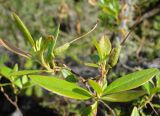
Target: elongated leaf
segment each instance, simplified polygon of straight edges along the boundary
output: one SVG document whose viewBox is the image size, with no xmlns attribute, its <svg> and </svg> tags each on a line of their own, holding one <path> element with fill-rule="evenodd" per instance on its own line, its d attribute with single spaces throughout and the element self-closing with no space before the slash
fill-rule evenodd
<svg viewBox="0 0 160 116">
<path fill-rule="evenodd" d="M 149 95 L 150 95 L 151 91 L 153 88 L 153 86 L 151 82 L 149 81 L 145 83 L 142 87 L 146 90 Z"/>
<path fill-rule="evenodd" d="M 137 107 L 134 107 L 132 111 L 132 112 L 131 116 L 140 116 L 138 111 Z"/>
<path fill-rule="evenodd" d="M 4 76 L 5 77 L 10 80 L 10 74 L 12 70 L 13 69 L 11 69 L 4 65 L 0 65 L 0 75 Z"/>
<path fill-rule="evenodd" d="M 142 85 L 148 81 L 155 76 L 158 72 L 158 70 L 154 68 L 149 68 L 151 69 L 147 69 L 139 71 L 123 76 L 124 77 L 119 78 L 113 82 L 104 90 L 104 94 L 109 94 L 119 92 L 128 90 L 138 87 Z"/>
<path fill-rule="evenodd" d="M 74 83 L 78 81 L 74 74 L 72 74 L 72 72 L 66 69 L 62 69 L 61 71 L 63 76 L 67 82 L 68 81 Z"/>
<path fill-rule="evenodd" d="M 102 53 L 99 45 L 96 39 L 94 38 L 92 38 L 94 44 L 96 48 L 100 59 L 102 59 Z"/>
<path fill-rule="evenodd" d="M 22 56 L 28 58 L 32 56 L 28 53 L 10 44 L 6 41 L 2 39 L 0 39 L 0 45 L 1 45 L 10 51 Z"/>
<path fill-rule="evenodd" d="M 129 91 L 119 92 L 117 93 L 106 95 L 101 98 L 103 100 L 113 102 L 126 102 L 131 101 L 138 98 L 146 93 L 146 91 L 139 91 L 131 90 Z"/>
<path fill-rule="evenodd" d="M 98 68 L 99 66 L 97 64 L 93 63 L 84 63 L 84 65 L 91 67 L 93 67 Z"/>
<path fill-rule="evenodd" d="M 160 87 L 160 70 L 158 75 L 157 73 L 156 80 L 156 86 L 159 87 Z"/>
<path fill-rule="evenodd" d="M 69 48 L 70 44 L 68 43 L 65 44 L 61 46 L 60 46 L 54 50 L 55 55 L 58 55 L 64 52 Z"/>
<path fill-rule="evenodd" d="M 106 36 L 102 36 L 102 37 L 99 42 L 100 52 L 101 50 L 102 55 L 102 59 L 103 59 L 107 56 L 108 56 L 111 50 L 111 44 L 109 38 Z"/>
<path fill-rule="evenodd" d="M 0 82 L 0 87 L 5 86 L 11 85 L 11 83 L 5 83 L 1 84 Z"/>
<path fill-rule="evenodd" d="M 60 28 L 60 24 L 59 23 L 54 32 L 55 40 L 53 47 L 54 48 L 56 44 L 58 37 Z"/>
<path fill-rule="evenodd" d="M 37 84 L 42 87 L 50 91 L 59 95 L 60 95 L 71 98 L 75 99 L 86 100 L 91 98 L 92 96 L 90 92 L 80 87 L 75 84 L 68 82 L 64 80 L 59 79 L 54 77 L 43 76 L 39 75 L 31 75 L 29 76 L 32 82 Z"/>
<path fill-rule="evenodd" d="M 115 48 L 113 48 L 109 58 L 108 64 L 112 67 L 113 67 L 117 64 L 120 53 L 121 49 L 121 46 L 119 45 Z"/>
<path fill-rule="evenodd" d="M 46 72 L 46 70 L 23 70 L 21 71 L 17 71 L 10 74 L 10 76 L 15 76 L 26 75 L 35 73 Z"/>
<path fill-rule="evenodd" d="M 52 40 L 49 44 L 48 46 L 47 59 L 48 62 L 51 60 L 53 55 L 52 55 L 56 44 L 57 38 L 58 38 L 60 25 L 59 24 L 54 33 L 55 37 L 56 38 L 52 38 Z"/>
<path fill-rule="evenodd" d="M 100 95 L 102 93 L 102 89 L 100 85 L 94 81 L 93 80 L 89 80 L 89 83 L 92 88 Z"/>
<path fill-rule="evenodd" d="M 12 15 L 20 31 L 21 31 L 25 38 L 26 38 L 33 48 L 35 47 L 35 43 L 29 31 L 25 25 L 19 17 L 14 13 Z"/>
</svg>

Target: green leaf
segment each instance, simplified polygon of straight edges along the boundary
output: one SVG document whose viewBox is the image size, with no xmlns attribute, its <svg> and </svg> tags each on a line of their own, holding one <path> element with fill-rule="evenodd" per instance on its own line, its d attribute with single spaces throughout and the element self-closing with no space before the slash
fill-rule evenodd
<svg viewBox="0 0 160 116">
<path fill-rule="evenodd" d="M 110 54 L 111 48 L 111 44 L 109 38 L 106 36 L 102 36 L 98 44 L 95 38 L 92 38 L 95 46 L 97 50 L 99 56 L 101 60 L 105 60 L 106 57 Z"/>
<path fill-rule="evenodd" d="M 102 36 L 102 37 L 99 42 L 100 51 L 102 54 L 102 61 L 105 57 L 106 59 L 106 55 L 107 57 L 110 53 L 111 49 L 111 44 L 109 38 L 106 36 Z"/>
<path fill-rule="evenodd" d="M 58 38 L 60 27 L 60 23 L 56 28 L 54 32 L 55 37 L 55 41 L 53 47 L 54 48 L 56 44 L 56 42 Z"/>
<path fill-rule="evenodd" d="M 11 85 L 13 84 L 10 83 L 3 83 L 1 84 L 0 82 L 0 87 Z"/>
<path fill-rule="evenodd" d="M 140 116 L 139 113 L 138 109 L 136 108 L 138 107 L 134 107 L 132 111 L 131 116 Z"/>
<path fill-rule="evenodd" d="M 19 77 L 12 77 L 15 79 L 11 82 L 17 87 L 22 88 L 23 84 L 22 86 L 21 78 Z"/>
<path fill-rule="evenodd" d="M 29 31 L 25 25 L 19 17 L 14 13 L 12 13 L 12 15 L 20 31 L 21 31 L 25 38 L 26 38 L 33 48 L 35 48 L 35 43 Z"/>
<path fill-rule="evenodd" d="M 102 93 L 102 89 L 100 85 L 94 81 L 90 79 L 89 81 L 88 81 L 91 87 L 100 95 Z"/>
<path fill-rule="evenodd" d="M 84 65 L 91 67 L 93 67 L 98 68 L 99 66 L 97 64 L 93 63 L 84 63 Z"/>
<path fill-rule="evenodd" d="M 92 38 L 94 44 L 96 48 L 100 59 L 102 59 L 102 55 L 99 44 L 98 43 L 96 39 L 94 38 Z"/>
<path fill-rule="evenodd" d="M 55 55 L 59 55 L 64 52 L 69 48 L 70 44 L 68 43 L 65 44 L 59 47 L 54 50 Z"/>
<path fill-rule="evenodd" d="M 154 68 L 149 68 L 151 69 L 147 69 L 135 72 L 124 76 L 120 78 L 119 78 L 110 84 L 104 91 L 104 95 L 107 94 L 109 94 L 119 92 L 128 90 L 138 87 L 142 85 L 154 77 L 158 72 L 158 70 Z"/>
<path fill-rule="evenodd" d="M 98 63 L 100 60 L 100 58 L 98 54 L 92 54 L 91 56 L 91 60 L 94 60 L 92 61 Z"/>
<path fill-rule="evenodd" d="M 158 75 L 157 73 L 156 80 L 156 86 L 159 87 L 160 87 L 160 70 Z"/>
<path fill-rule="evenodd" d="M 10 74 L 12 70 L 13 69 L 11 69 L 4 65 L 0 65 L 0 74 L 10 80 Z"/>
<path fill-rule="evenodd" d="M 160 105 L 158 104 L 153 104 L 154 107 L 160 109 Z"/>
<path fill-rule="evenodd" d="M 10 76 L 15 76 L 26 75 L 30 74 L 44 72 L 48 72 L 45 70 L 24 70 L 20 71 L 17 71 L 10 74 Z"/>
<path fill-rule="evenodd" d="M 43 93 L 42 88 L 39 86 L 34 86 L 33 90 L 34 88 L 34 93 L 36 96 L 37 97 L 42 97 Z"/>
<path fill-rule="evenodd" d="M 66 69 L 62 69 L 61 71 L 63 76 L 64 76 L 65 80 L 70 82 L 74 82 L 74 83 L 78 81 L 74 74 L 70 73 L 72 72 Z"/>
<path fill-rule="evenodd" d="M 51 39 L 53 40 L 49 43 L 48 47 L 47 58 L 48 63 L 52 58 L 54 56 L 52 55 L 56 44 L 57 38 L 58 38 L 60 25 L 58 25 L 58 27 L 56 29 L 54 33 L 55 36 L 56 37 Z"/>
<path fill-rule="evenodd" d="M 121 46 L 119 45 L 115 48 L 113 48 L 111 54 L 110 53 L 108 64 L 112 67 L 113 67 L 117 64 L 120 53 L 121 49 Z"/>
<path fill-rule="evenodd" d="M 117 93 L 106 95 L 101 98 L 103 100 L 113 102 L 128 102 L 136 99 L 145 94 L 146 94 L 146 91 L 141 91 L 143 90 L 139 91 L 141 90 L 137 91 L 139 90 L 135 91 L 137 90 L 132 90 L 128 91 L 120 92 Z"/>
<path fill-rule="evenodd" d="M 68 82 L 64 80 L 59 79 L 54 77 L 45 76 L 37 75 L 29 75 L 30 78 L 32 82 L 37 84 L 42 87 L 50 91 L 59 95 L 60 95 L 71 98 L 75 99 L 86 100 L 91 98 L 92 96 L 90 92 L 80 87 L 75 84 Z"/>
<path fill-rule="evenodd" d="M 150 81 L 146 82 L 143 86 L 143 87 L 147 92 L 150 96 L 151 91 L 153 88 L 153 86 L 151 82 Z"/>
<path fill-rule="evenodd" d="M 157 94 L 155 93 L 160 92 L 160 87 L 156 87 L 154 88 L 153 88 L 150 90 L 150 94 Z"/>
</svg>

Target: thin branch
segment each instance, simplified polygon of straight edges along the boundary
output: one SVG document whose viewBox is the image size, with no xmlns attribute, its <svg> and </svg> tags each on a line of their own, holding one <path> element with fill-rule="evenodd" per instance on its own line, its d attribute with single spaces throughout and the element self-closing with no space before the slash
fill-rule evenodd
<svg viewBox="0 0 160 116">
<path fill-rule="evenodd" d="M 113 116 L 117 116 L 116 115 L 113 109 L 103 101 L 102 100 L 98 100 L 105 105 L 111 112 Z"/>
<path fill-rule="evenodd" d="M 154 109 L 154 107 L 151 102 L 148 102 L 148 103 L 151 107 L 157 116 L 159 116 L 158 112 Z"/>
<path fill-rule="evenodd" d="M 4 95 L 7 100 L 14 106 L 15 106 L 16 110 L 19 112 L 20 116 L 24 116 L 23 115 L 21 111 L 17 104 L 17 100 L 18 102 L 17 96 L 15 96 L 15 101 L 14 101 L 9 97 L 7 93 L 6 94 L 3 88 L 4 87 L 1 87 L 1 91 Z"/>
<path fill-rule="evenodd" d="M 159 13 L 160 13 L 160 3 L 157 7 L 143 14 L 142 15 L 137 23 L 137 21 L 134 22 L 134 24 L 138 24 L 144 20 L 154 16 Z"/>
<path fill-rule="evenodd" d="M 133 27 L 132 25 L 130 30 L 123 40 L 122 39 L 121 45 L 124 45 L 125 41 L 127 40 L 129 36 L 133 31 L 135 27 L 136 26 L 144 20 L 153 16 L 159 13 L 160 13 L 160 7 L 159 9 L 160 5 L 158 5 L 157 8 L 155 8 L 152 10 L 142 15 L 143 16 L 138 16 L 133 24 Z"/>
<path fill-rule="evenodd" d="M 97 25 L 98 25 L 98 21 L 97 21 L 94 27 L 88 32 L 77 38 L 69 42 L 70 44 L 86 36 L 96 29 Z"/>
</svg>

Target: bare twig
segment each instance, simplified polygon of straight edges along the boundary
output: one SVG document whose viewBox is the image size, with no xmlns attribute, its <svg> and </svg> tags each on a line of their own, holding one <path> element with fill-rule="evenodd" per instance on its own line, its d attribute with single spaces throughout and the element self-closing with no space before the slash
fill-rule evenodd
<svg viewBox="0 0 160 116">
<path fill-rule="evenodd" d="M 159 116 L 158 112 L 154 109 L 154 107 L 151 102 L 148 102 L 148 103 L 151 107 L 157 116 Z"/>
<path fill-rule="evenodd" d="M 96 29 L 97 25 L 98 25 L 98 21 L 97 21 L 94 27 L 88 32 L 77 38 L 72 40 L 72 41 L 69 42 L 70 44 L 86 36 Z"/>
<path fill-rule="evenodd" d="M 3 88 L 4 87 L 1 87 L 1 91 L 4 95 L 7 100 L 14 106 L 15 106 L 16 110 L 19 112 L 20 116 L 24 116 L 23 115 L 20 109 L 17 104 L 18 100 L 16 95 L 15 97 L 15 101 L 14 101 L 9 97 L 7 93 L 6 94 Z"/>
<path fill-rule="evenodd" d="M 102 100 L 98 100 L 105 105 L 111 112 L 113 116 L 117 116 L 116 115 L 113 109 L 103 101 Z"/>
<path fill-rule="evenodd" d="M 137 23 L 137 21 L 134 22 L 134 24 L 138 24 L 144 20 L 154 16 L 159 13 L 160 13 L 160 3 L 157 7 L 143 14 L 142 15 Z"/>
<path fill-rule="evenodd" d="M 144 20 L 153 16 L 159 13 L 160 13 L 160 7 L 159 9 L 160 5 L 158 5 L 157 8 L 155 8 L 152 10 L 144 14 L 141 15 L 143 16 L 138 16 L 133 24 L 133 26 L 131 26 L 130 30 L 123 40 L 122 39 L 121 45 L 124 45 L 125 41 L 127 40 L 129 36 L 133 31 L 135 27 L 136 26 Z"/>
</svg>

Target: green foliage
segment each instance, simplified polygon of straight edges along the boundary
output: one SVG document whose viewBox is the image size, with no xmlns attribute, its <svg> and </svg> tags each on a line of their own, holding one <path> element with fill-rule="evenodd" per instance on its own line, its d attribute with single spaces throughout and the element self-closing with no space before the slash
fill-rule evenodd
<svg viewBox="0 0 160 116">
<path fill-rule="evenodd" d="M 121 49 L 121 46 L 120 45 L 115 48 L 113 48 L 109 58 L 109 61 L 108 62 L 111 67 L 113 67 L 117 64 L 120 53 Z"/>
<path fill-rule="evenodd" d="M 22 32 L 24 36 L 34 49 L 35 49 L 35 43 L 29 31 L 25 25 L 18 16 L 14 13 L 12 15 L 14 19 L 16 24 L 17 24 L 17 26 L 21 32 Z"/>
<path fill-rule="evenodd" d="M 134 107 L 132 111 L 132 112 L 131 116 L 140 116 L 138 111 L 137 107 Z"/>
<path fill-rule="evenodd" d="M 75 84 L 68 82 L 64 80 L 59 79 L 55 77 L 51 77 L 38 75 L 29 75 L 30 78 L 33 83 L 37 84 L 42 87 L 43 87 L 48 90 L 54 93 L 64 96 L 75 99 L 85 100 L 90 99 L 92 95 L 91 94 L 91 93 L 84 89 L 80 87 Z"/>
<path fill-rule="evenodd" d="M 101 0 L 100 4 L 99 5 L 99 6 L 102 10 L 100 14 L 99 13 L 99 17 L 102 22 L 103 26 L 107 26 L 111 28 L 116 28 L 112 26 L 114 25 L 113 24 L 119 25 L 118 24 L 118 16 L 120 12 L 120 8 L 121 6 L 119 1 L 117 0 Z"/>
<path fill-rule="evenodd" d="M 96 40 L 96 39 L 93 38 L 93 41 L 96 48 L 101 61 L 106 59 L 110 53 L 111 49 L 111 44 L 109 38 L 106 36 L 102 36 L 99 42 L 99 44 Z"/>
<path fill-rule="evenodd" d="M 66 81 L 73 82 L 73 83 L 78 82 L 77 77 L 73 74 L 72 73 L 72 72 L 66 69 L 62 69 L 61 71 L 63 76 L 64 77 Z"/>
<path fill-rule="evenodd" d="M 89 80 L 89 83 L 90 85 L 97 93 L 99 96 L 102 92 L 102 89 L 100 85 L 96 82 L 92 80 Z"/>
<path fill-rule="evenodd" d="M 70 45 L 70 43 L 67 43 L 63 45 L 61 46 L 60 46 L 54 50 L 54 53 L 57 55 L 64 53 L 69 47 Z"/>
<path fill-rule="evenodd" d="M 16 71 L 11 73 L 10 76 L 15 76 L 26 75 L 35 73 L 46 72 L 46 70 L 23 70 L 21 71 Z"/>
<path fill-rule="evenodd" d="M 107 95 L 104 95 L 101 99 L 106 101 L 113 102 L 127 102 L 137 99 L 147 93 L 144 91 L 136 90 L 138 91 L 134 90 L 130 90 L 130 91 L 119 92 Z"/>
<path fill-rule="evenodd" d="M 133 89 L 142 85 L 154 77 L 158 72 L 158 70 L 154 68 L 150 68 L 152 69 L 148 69 L 139 71 L 126 75 L 122 77 L 121 77 L 113 82 L 104 90 L 104 94 L 109 94 L 113 93 L 120 92 L 128 90 Z"/>
</svg>

